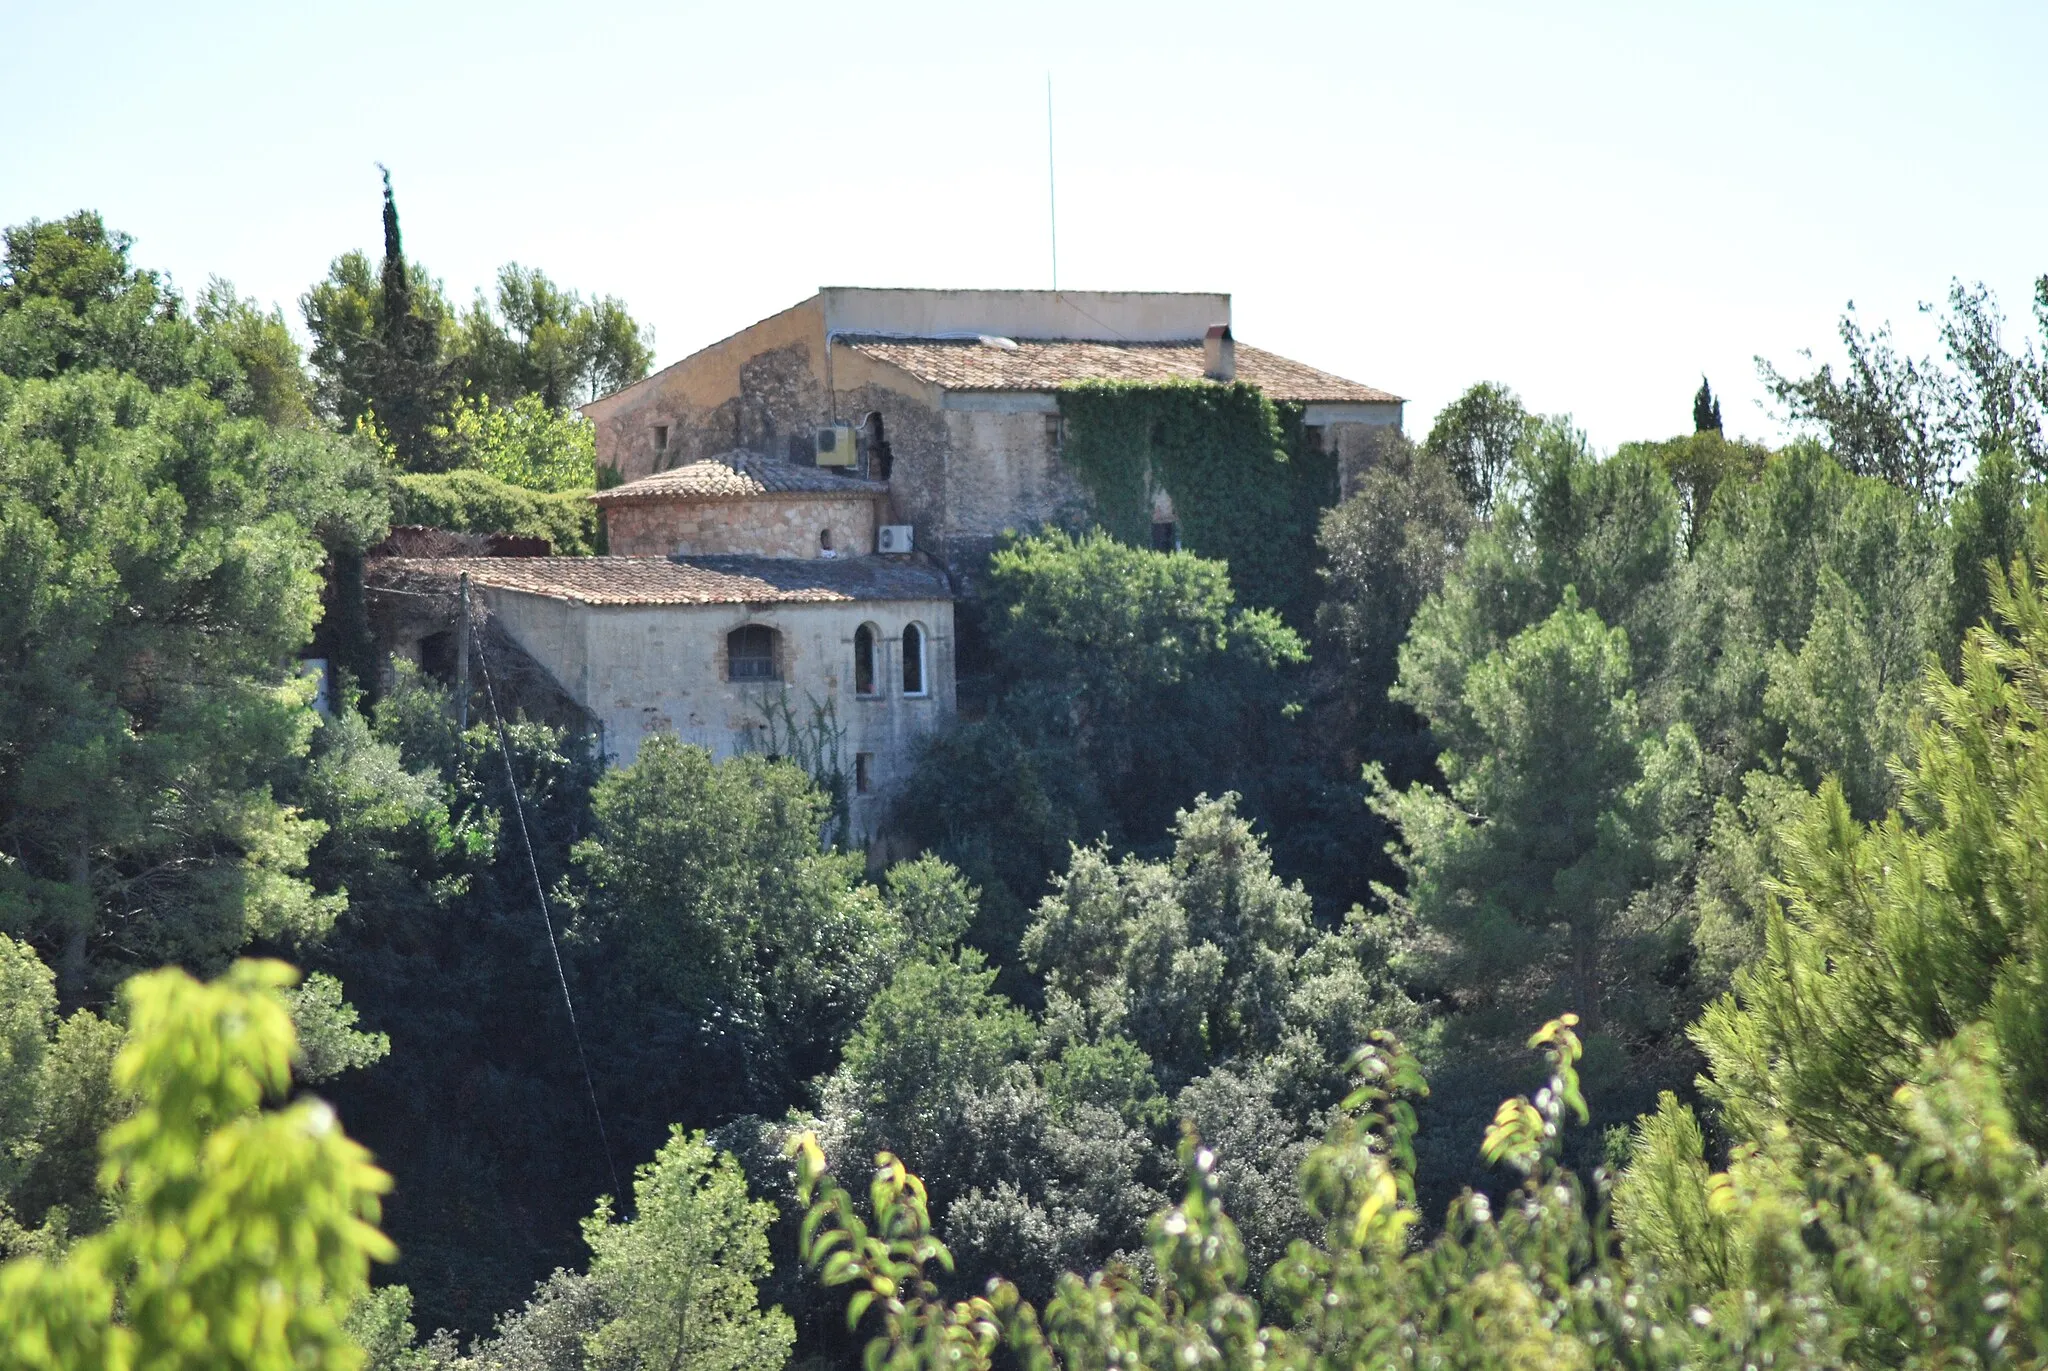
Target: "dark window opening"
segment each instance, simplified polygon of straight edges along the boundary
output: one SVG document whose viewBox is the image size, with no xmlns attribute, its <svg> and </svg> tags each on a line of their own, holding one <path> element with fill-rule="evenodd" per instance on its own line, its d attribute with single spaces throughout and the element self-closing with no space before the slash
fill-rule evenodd
<svg viewBox="0 0 2048 1371">
<path fill-rule="evenodd" d="M 453 629 L 428 635 L 421 640 L 419 646 L 420 655 L 419 664 L 423 673 L 437 681 L 452 683 L 455 675 L 457 648 Z"/>
<path fill-rule="evenodd" d="M 665 425 L 656 425 L 653 430 L 654 440 L 654 446 L 657 453 L 665 453 L 668 447 L 669 427 Z"/>
<path fill-rule="evenodd" d="M 855 692 L 857 696 L 872 696 L 876 694 L 876 655 L 877 637 L 874 629 L 868 625 L 862 625 L 856 629 L 854 640 L 854 674 Z"/>
<path fill-rule="evenodd" d="M 772 629 L 758 625 L 749 625 L 730 632 L 727 639 L 728 679 L 732 681 L 772 681 L 780 679 L 776 657 L 776 634 Z"/>
<path fill-rule="evenodd" d="M 792 465 L 815 467 L 815 439 L 800 433 L 793 433 L 787 439 L 787 460 Z"/>
<path fill-rule="evenodd" d="M 862 752 L 855 755 L 855 793 L 864 794 L 872 793 L 872 768 L 873 754 Z"/>
<path fill-rule="evenodd" d="M 1058 454 L 1063 451 L 1064 429 L 1063 415 L 1055 413 L 1045 415 L 1045 427 L 1047 443 L 1051 452 Z"/>
<path fill-rule="evenodd" d="M 889 480 L 893 462 L 893 455 L 885 434 L 883 418 L 879 412 L 871 412 L 863 422 L 861 440 L 867 453 L 867 470 L 872 479 L 883 481 Z"/>
<path fill-rule="evenodd" d="M 1171 521 L 1155 521 L 1151 527 L 1151 544 L 1154 551 L 1170 553 L 1179 550 L 1179 544 L 1176 523 Z"/>
<path fill-rule="evenodd" d="M 911 624 L 904 629 L 902 640 L 903 668 L 903 691 L 906 696 L 919 696 L 925 694 L 925 645 L 924 634 L 919 625 Z"/>
<path fill-rule="evenodd" d="M 832 530 L 828 527 L 821 530 L 819 536 L 819 546 L 821 551 L 828 552 L 833 550 Z"/>
</svg>

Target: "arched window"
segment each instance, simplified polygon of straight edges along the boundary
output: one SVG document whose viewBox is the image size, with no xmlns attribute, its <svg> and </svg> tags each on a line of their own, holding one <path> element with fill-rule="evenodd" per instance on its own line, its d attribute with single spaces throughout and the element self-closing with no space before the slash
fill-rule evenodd
<svg viewBox="0 0 2048 1371">
<path fill-rule="evenodd" d="M 924 696 L 927 692 L 927 678 L 925 654 L 925 633 L 919 624 L 911 623 L 904 628 L 902 638 L 903 676 L 903 693 L 907 696 Z"/>
<path fill-rule="evenodd" d="M 735 682 L 750 681 L 774 681 L 781 678 L 776 654 L 777 636 L 774 630 L 762 625 L 748 625 L 729 632 L 727 640 L 728 679 Z"/>
<path fill-rule="evenodd" d="M 833 536 L 830 527 L 822 528 L 819 534 L 819 547 L 821 552 L 829 554 L 833 551 Z"/>
<path fill-rule="evenodd" d="M 854 684 L 856 696 L 871 697 L 877 695 L 877 659 L 878 633 L 872 624 L 862 624 L 856 630 L 854 637 Z"/>
</svg>

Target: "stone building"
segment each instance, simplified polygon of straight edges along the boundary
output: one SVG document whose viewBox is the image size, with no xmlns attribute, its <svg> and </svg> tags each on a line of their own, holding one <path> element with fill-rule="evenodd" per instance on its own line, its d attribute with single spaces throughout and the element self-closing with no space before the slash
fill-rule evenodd
<svg viewBox="0 0 2048 1371">
<path fill-rule="evenodd" d="M 916 740 L 938 728 L 955 710 L 953 603 L 944 573 L 920 557 L 678 556 L 588 557 L 384 557 L 371 561 L 365 578 L 387 652 L 447 671 L 459 583 L 465 574 L 491 641 L 578 706 L 598 727 L 605 756 L 629 764 L 649 735 L 665 731 L 725 758 L 748 750 L 789 756 L 819 775 L 837 770 L 844 779 L 852 834 L 861 842 L 880 831 L 887 799 L 914 764 Z M 508 670 L 485 659 L 474 670 Z"/>
<path fill-rule="evenodd" d="M 1059 386 L 1079 380 L 1238 380 L 1254 383 L 1275 400 L 1303 405 L 1305 424 L 1338 459 L 1347 487 L 1370 453 L 1373 432 L 1402 422 L 1401 398 L 1233 340 L 1228 294 L 828 288 L 583 409 L 595 426 L 598 456 L 631 482 L 681 470 L 736 449 L 798 469 L 814 462 L 817 429 L 844 424 L 858 436 L 858 474 L 880 487 L 878 521 L 912 528 L 915 545 L 932 553 L 959 581 L 1001 532 L 1085 516 L 1085 492 L 1060 460 Z M 1161 504 L 1156 517 L 1171 522 L 1171 505 Z"/>
<path fill-rule="evenodd" d="M 860 841 L 881 833 L 889 799 L 915 766 L 917 744 L 957 710 L 954 602 L 969 572 L 1003 531 L 1086 518 L 1086 492 L 1063 463 L 1059 387 L 1082 379 L 1251 381 L 1273 399 L 1301 406 L 1304 425 L 1353 473 L 1403 409 L 1400 398 L 1234 341 L 1227 294 L 829 289 L 588 407 L 600 459 L 625 479 L 596 495 L 611 556 L 471 556 L 478 548 L 395 544 L 368 564 L 364 581 L 382 649 L 449 678 L 464 629 L 455 609 L 464 577 L 485 631 L 471 636 L 532 709 L 595 726 L 611 761 L 630 763 L 647 737 L 666 731 L 723 757 L 750 750 L 790 755 L 819 775 L 843 776 L 852 831 Z M 1171 530 L 1172 506 L 1158 494 L 1153 514 Z"/>
<path fill-rule="evenodd" d="M 730 452 L 661 471 L 595 494 L 612 554 L 638 556 L 746 554 L 794 558 L 863 556 L 875 551 L 878 515 L 889 490 L 885 484 L 812 466 L 797 466 L 743 452 Z"/>
</svg>

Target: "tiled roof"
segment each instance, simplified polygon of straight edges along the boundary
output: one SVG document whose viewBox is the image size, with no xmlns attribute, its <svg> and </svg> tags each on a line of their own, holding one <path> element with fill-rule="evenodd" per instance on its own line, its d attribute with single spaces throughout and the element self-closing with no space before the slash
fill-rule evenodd
<svg viewBox="0 0 2048 1371">
<path fill-rule="evenodd" d="M 366 565 L 366 583 L 373 589 L 450 592 L 460 572 L 469 572 L 472 584 L 596 606 L 827 603 L 872 600 L 950 600 L 951 591 L 944 573 L 919 558 L 871 557 L 836 559 L 733 557 L 382 558 Z"/>
<path fill-rule="evenodd" d="M 866 355 L 892 364 L 927 382 L 952 391 L 1051 391 L 1068 382 L 1091 380 L 1154 382 L 1203 379 L 1206 351 L 1202 343 L 1133 343 L 1075 340 L 1033 340 L 919 339 L 852 337 L 839 340 Z M 1237 380 L 1255 384 L 1273 400 L 1333 403 L 1399 403 L 1400 396 L 1354 382 L 1239 342 L 1234 350 Z"/>
<path fill-rule="evenodd" d="M 599 505 L 737 498 L 765 495 L 851 494 L 873 496 L 886 493 L 886 485 L 856 477 L 836 475 L 834 470 L 799 466 L 746 452 L 733 451 L 644 477 L 597 493 L 593 498 Z"/>
</svg>

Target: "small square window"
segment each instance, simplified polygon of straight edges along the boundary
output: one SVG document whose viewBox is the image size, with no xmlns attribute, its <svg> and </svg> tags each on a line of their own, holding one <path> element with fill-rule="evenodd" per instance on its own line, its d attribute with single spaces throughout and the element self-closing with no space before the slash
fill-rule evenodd
<svg viewBox="0 0 2048 1371">
<path fill-rule="evenodd" d="M 773 630 L 761 625 L 748 625 L 732 631 L 727 637 L 727 678 L 732 681 L 774 681 L 781 678 L 777 658 L 777 636 Z"/>
</svg>

